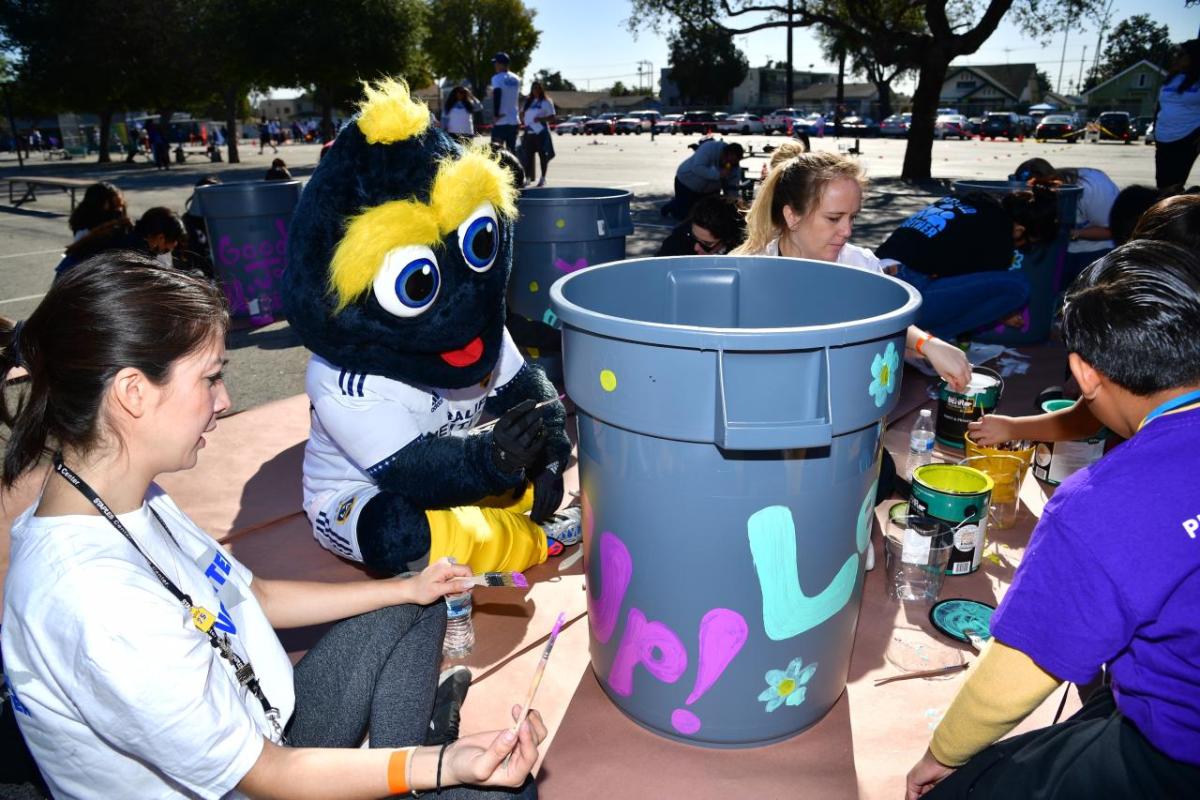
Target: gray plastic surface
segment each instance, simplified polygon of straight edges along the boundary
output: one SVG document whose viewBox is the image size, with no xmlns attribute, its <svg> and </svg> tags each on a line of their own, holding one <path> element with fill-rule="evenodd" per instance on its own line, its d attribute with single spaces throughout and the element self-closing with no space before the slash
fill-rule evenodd
<svg viewBox="0 0 1200 800">
<path fill-rule="evenodd" d="M 519 215 L 515 228 L 513 272 L 509 282 L 508 299 L 511 310 L 528 319 L 553 326 L 556 320 L 549 314 L 549 287 L 560 277 L 588 266 L 622 260 L 625 255 L 625 237 L 634 232 L 630 214 L 631 192 L 618 189 L 578 187 L 574 188 L 536 188 L 523 190 L 518 201 Z"/>
<path fill-rule="evenodd" d="M 972 336 L 976 341 L 1009 344 L 1030 344 L 1042 342 L 1048 338 L 1057 306 L 1057 293 L 1066 287 L 1060 285 L 1070 232 L 1076 222 L 1076 208 L 1083 189 L 1077 186 L 1066 185 L 1057 188 L 1059 232 L 1052 242 L 1030 248 L 1024 255 L 1021 268 L 1029 280 L 1030 298 L 1025 318 L 1025 324 L 1022 328 L 1002 327 Z M 952 188 L 956 194 L 982 192 L 1005 194 L 1029 189 L 1025 184 L 1002 181 L 955 181 Z"/>
<path fill-rule="evenodd" d="M 285 181 L 248 181 L 197 187 L 193 202 L 193 211 L 204 216 L 208 230 L 213 262 L 217 269 L 234 319 L 247 319 L 252 315 L 248 303 L 256 300 L 262 314 L 282 318 L 284 314 L 280 280 L 286 263 L 286 247 L 291 216 L 299 199 L 302 185 L 299 180 Z"/>
<path fill-rule="evenodd" d="M 821 262 L 759 257 L 686 257 L 635 260 L 595 267 L 563 278 L 551 290 L 553 309 L 562 322 L 566 388 L 577 407 L 593 668 L 613 702 L 635 721 L 662 735 L 710 747 L 756 746 L 792 736 L 820 720 L 844 690 L 857 619 L 879 461 L 882 420 L 897 402 L 906 327 L 915 319 L 920 300 L 914 289 L 885 276 Z"/>
</svg>

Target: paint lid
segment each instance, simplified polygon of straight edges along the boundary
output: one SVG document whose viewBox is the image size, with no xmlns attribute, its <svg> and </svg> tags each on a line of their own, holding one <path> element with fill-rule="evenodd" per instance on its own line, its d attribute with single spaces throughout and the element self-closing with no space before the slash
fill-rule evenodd
<svg viewBox="0 0 1200 800">
<path fill-rule="evenodd" d="M 969 643 L 970 639 L 966 632 L 971 630 L 971 635 L 984 640 L 991 639 L 990 622 L 995 608 L 985 603 L 969 599 L 953 598 L 936 602 L 929 611 L 930 623 L 940 632 L 956 640 Z"/>
<path fill-rule="evenodd" d="M 986 374 L 978 372 L 973 372 L 970 381 L 962 393 L 969 395 L 979 394 L 998 386 L 1000 382 L 999 378 Z"/>
</svg>

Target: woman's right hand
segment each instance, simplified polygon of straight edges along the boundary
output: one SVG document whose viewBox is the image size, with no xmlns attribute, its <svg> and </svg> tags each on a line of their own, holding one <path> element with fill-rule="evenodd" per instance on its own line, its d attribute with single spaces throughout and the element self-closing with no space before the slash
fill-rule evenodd
<svg viewBox="0 0 1200 800">
<path fill-rule="evenodd" d="M 465 736 L 450 745 L 444 756 L 443 771 L 443 785 L 464 784 L 480 786 L 520 787 L 526 780 L 538 758 L 538 745 L 546 738 L 547 730 L 537 710 L 531 710 L 516 735 L 509 729 Z M 520 713 L 521 706 L 513 706 L 512 713 L 515 722 Z"/>
<path fill-rule="evenodd" d="M 947 381 L 955 391 L 962 391 L 971 380 L 971 365 L 963 351 L 959 348 L 938 338 L 931 338 L 922 346 L 922 351 L 926 359 L 942 378 Z"/>
<path fill-rule="evenodd" d="M 968 425 L 968 433 L 972 441 L 982 446 L 994 446 L 1016 438 L 1012 428 L 1013 418 L 1001 415 L 989 414 L 976 421 L 972 422 Z"/>
</svg>

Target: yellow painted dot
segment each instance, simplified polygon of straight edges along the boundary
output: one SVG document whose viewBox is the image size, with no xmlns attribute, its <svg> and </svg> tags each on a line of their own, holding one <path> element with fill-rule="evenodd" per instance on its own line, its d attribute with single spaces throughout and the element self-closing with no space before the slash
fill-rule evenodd
<svg viewBox="0 0 1200 800">
<path fill-rule="evenodd" d="M 555 226 L 560 229 L 565 228 L 566 223 L 565 219 L 560 218 L 555 221 Z"/>
<path fill-rule="evenodd" d="M 796 684 L 794 680 L 789 678 L 786 678 L 780 682 L 777 687 L 778 694 L 782 697 L 789 695 L 796 689 Z"/>
<path fill-rule="evenodd" d="M 600 383 L 603 389 L 608 392 L 613 392 L 617 387 L 617 376 L 610 370 L 606 369 L 601 371 L 600 376 Z"/>
<path fill-rule="evenodd" d="M 540 289 L 539 284 L 536 280 L 529 283 L 529 288 L 530 292 L 535 293 Z"/>
<path fill-rule="evenodd" d="M 885 363 L 881 368 L 879 379 L 881 385 L 886 386 L 889 384 L 890 378 L 890 369 Z"/>
</svg>

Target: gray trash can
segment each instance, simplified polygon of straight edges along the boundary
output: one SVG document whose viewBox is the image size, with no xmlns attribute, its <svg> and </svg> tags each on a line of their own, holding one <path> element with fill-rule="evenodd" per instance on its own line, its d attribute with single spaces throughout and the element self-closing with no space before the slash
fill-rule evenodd
<svg viewBox="0 0 1200 800">
<path fill-rule="evenodd" d="M 1053 241 L 1031 247 L 1023 255 L 1021 268 L 1030 283 L 1030 300 L 1023 312 L 1023 326 L 1018 328 L 1001 325 L 991 330 L 972 335 L 972 339 L 983 342 L 1009 344 L 1035 344 L 1048 339 L 1057 307 L 1058 294 L 1066 287 L 1061 286 L 1070 230 L 1075 225 L 1077 204 L 1082 191 L 1079 186 L 1059 186 L 1055 191 L 1058 199 L 1059 233 Z M 1004 194 L 1028 189 L 1027 185 L 1003 181 L 954 181 L 953 190 L 959 195 L 977 192 Z"/>
<path fill-rule="evenodd" d="M 636 259 L 583 270 L 561 279 L 551 288 L 552 308 L 562 324 L 566 390 L 577 406 L 593 669 L 613 702 L 635 721 L 662 735 L 697 744 L 724 747 L 760 745 L 792 736 L 820 720 L 844 690 L 857 621 L 881 449 L 882 420 L 897 403 L 906 330 L 921 303 L 916 290 L 893 278 L 827 263 L 778 258 L 721 256 Z"/>
<path fill-rule="evenodd" d="M 618 189 L 581 187 L 577 188 L 536 188 L 523 190 L 518 201 L 519 216 L 515 226 L 513 269 L 509 282 L 508 297 L 510 309 L 524 318 L 555 327 L 555 321 L 550 309 L 549 291 L 554 282 L 565 275 L 591 265 L 622 260 L 625 256 L 625 237 L 634 232 L 630 212 L 631 192 Z"/>
<path fill-rule="evenodd" d="M 264 325 L 285 317 L 281 290 L 281 277 L 286 264 L 286 251 L 289 225 L 301 191 L 301 181 L 246 181 L 198 187 L 194 193 L 193 210 L 205 218 L 213 260 L 229 303 L 232 319 L 254 325 Z"/>
</svg>

